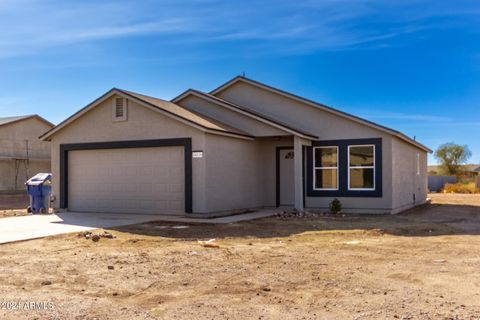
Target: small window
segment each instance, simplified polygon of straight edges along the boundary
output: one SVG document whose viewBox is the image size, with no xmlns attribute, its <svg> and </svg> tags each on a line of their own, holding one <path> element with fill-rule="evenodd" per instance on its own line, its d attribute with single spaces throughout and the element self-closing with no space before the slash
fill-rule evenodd
<svg viewBox="0 0 480 320">
<path fill-rule="evenodd" d="M 338 190 L 338 147 L 334 146 L 330 146 L 326 147 L 317 147 L 313 148 L 314 156 L 314 178 L 313 176 L 315 190 Z"/>
<path fill-rule="evenodd" d="M 416 155 L 416 174 L 419 175 L 420 175 L 420 155 L 418 152 Z"/>
<path fill-rule="evenodd" d="M 354 146 L 348 146 L 348 155 L 349 171 L 348 176 L 349 190 L 375 190 L 375 145 L 356 145 Z"/>
<path fill-rule="evenodd" d="M 112 114 L 113 121 L 126 121 L 127 119 L 127 99 L 120 97 L 115 97 L 113 101 Z"/>
<path fill-rule="evenodd" d="M 289 152 L 285 155 L 285 159 L 294 159 L 294 153 L 295 152 L 291 151 Z"/>
</svg>

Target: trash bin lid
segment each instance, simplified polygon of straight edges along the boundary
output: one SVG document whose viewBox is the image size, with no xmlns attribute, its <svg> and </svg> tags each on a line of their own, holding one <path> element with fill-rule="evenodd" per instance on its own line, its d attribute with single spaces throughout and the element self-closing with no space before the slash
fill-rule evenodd
<svg viewBox="0 0 480 320">
<path fill-rule="evenodd" d="M 51 181 L 52 174 L 50 173 L 38 173 L 27 181 L 27 182 L 24 184 L 33 186 L 42 184 L 43 183 L 46 181 Z"/>
</svg>

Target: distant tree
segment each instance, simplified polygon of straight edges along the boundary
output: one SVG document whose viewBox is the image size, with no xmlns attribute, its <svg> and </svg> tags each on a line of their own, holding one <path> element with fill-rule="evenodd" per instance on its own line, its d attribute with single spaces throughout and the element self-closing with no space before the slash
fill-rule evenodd
<svg viewBox="0 0 480 320">
<path fill-rule="evenodd" d="M 459 145 L 451 142 L 440 145 L 434 154 L 435 158 L 440 162 L 440 166 L 443 172 L 450 175 L 457 175 L 461 173 L 461 166 L 466 163 L 471 156 L 471 152 L 467 145 Z"/>
</svg>

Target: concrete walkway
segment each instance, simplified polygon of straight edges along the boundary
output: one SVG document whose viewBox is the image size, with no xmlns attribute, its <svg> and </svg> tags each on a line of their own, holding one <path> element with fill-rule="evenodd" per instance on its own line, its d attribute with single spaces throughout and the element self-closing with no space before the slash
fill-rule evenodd
<svg viewBox="0 0 480 320">
<path fill-rule="evenodd" d="M 0 218 L 0 244 L 18 241 L 27 240 L 62 234 L 76 232 L 91 230 L 99 228 L 109 228 L 153 221 L 160 221 L 184 223 L 202 223 L 215 224 L 230 223 L 261 218 L 270 216 L 274 214 L 274 210 L 262 210 L 254 212 L 225 217 L 206 219 L 197 219 L 188 217 L 178 216 L 147 215 L 131 214 L 93 213 L 67 212 L 47 215 L 33 215 L 4 218 Z"/>
</svg>

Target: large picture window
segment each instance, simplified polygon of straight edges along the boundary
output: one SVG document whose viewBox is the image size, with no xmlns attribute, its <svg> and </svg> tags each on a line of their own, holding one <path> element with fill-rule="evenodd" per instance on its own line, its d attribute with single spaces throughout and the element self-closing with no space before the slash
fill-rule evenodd
<svg viewBox="0 0 480 320">
<path fill-rule="evenodd" d="M 348 145 L 348 190 L 375 190 L 375 145 Z"/>
<path fill-rule="evenodd" d="M 338 190 L 338 146 L 329 146 L 323 147 L 313 147 L 314 158 L 313 165 L 314 176 L 313 177 L 315 190 Z"/>
<path fill-rule="evenodd" d="M 312 146 L 304 148 L 307 151 L 304 172 L 305 176 L 306 194 L 309 197 L 382 197 L 383 193 L 382 182 L 382 138 L 362 138 L 360 139 L 348 139 L 312 141 Z"/>
</svg>

